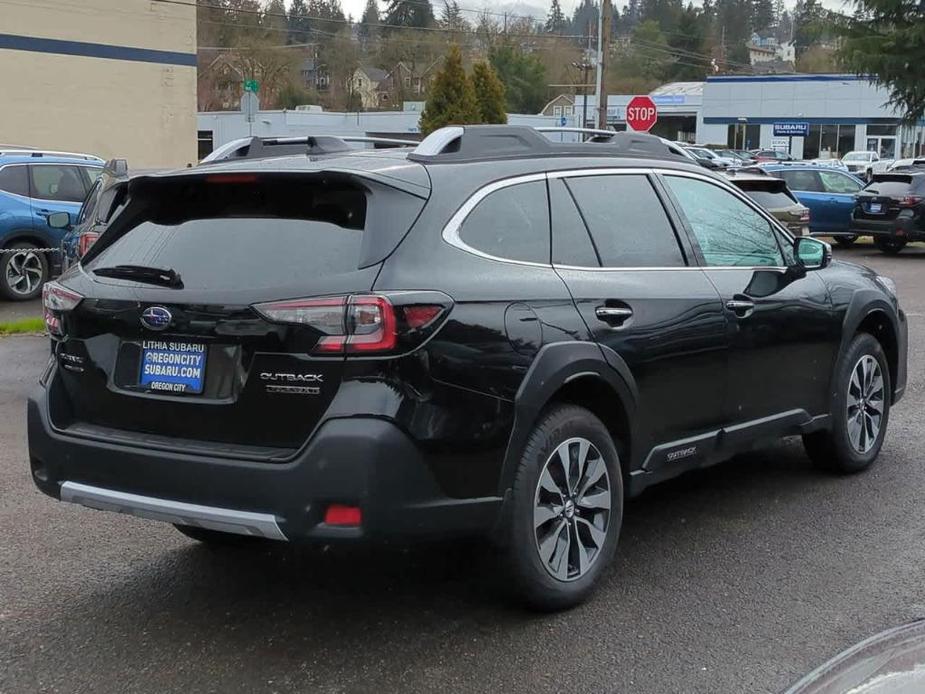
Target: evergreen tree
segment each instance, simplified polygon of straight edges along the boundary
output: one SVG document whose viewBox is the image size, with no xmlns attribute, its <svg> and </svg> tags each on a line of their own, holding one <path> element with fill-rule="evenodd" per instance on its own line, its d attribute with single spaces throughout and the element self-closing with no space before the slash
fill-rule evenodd
<svg viewBox="0 0 925 694">
<path fill-rule="evenodd" d="M 307 43 L 309 40 L 309 34 L 311 27 L 311 22 L 308 17 L 309 11 L 307 6 L 305 0 L 293 0 L 290 9 L 288 17 L 288 43 L 295 44 Z"/>
<path fill-rule="evenodd" d="M 358 29 L 358 33 L 361 38 L 365 40 L 375 38 L 380 22 L 379 10 L 377 0 L 368 0 L 362 16 Z"/>
<path fill-rule="evenodd" d="M 621 25 L 621 33 L 629 35 L 640 21 L 640 13 L 639 0 L 629 0 L 622 13 Z"/>
<path fill-rule="evenodd" d="M 267 36 L 273 41 L 281 42 L 286 40 L 288 32 L 288 17 L 286 12 L 286 8 L 282 0 L 271 0 L 267 5 L 261 19 L 261 25 L 266 31 Z"/>
<path fill-rule="evenodd" d="M 462 64 L 462 58 L 459 46 L 454 44 L 450 48 L 442 67 L 435 76 L 429 91 L 425 107 L 420 119 L 420 130 L 425 135 L 447 125 L 460 125 L 480 122 L 479 108 L 472 82 L 466 74 Z"/>
<path fill-rule="evenodd" d="M 433 26 L 435 22 L 433 10 L 430 0 L 390 0 L 386 15 L 386 24 L 390 25 L 421 28 Z"/>
<path fill-rule="evenodd" d="M 493 67 L 488 63 L 480 61 L 473 66 L 472 80 L 481 120 L 482 123 L 492 123 L 503 124 L 507 123 L 507 116 L 505 110 L 505 89 Z"/>
<path fill-rule="evenodd" d="M 456 0 L 443 0 L 443 6 L 441 10 L 441 19 L 440 24 L 447 29 L 456 30 L 462 30 L 466 29 L 468 25 L 466 21 L 463 17 L 461 8 Z"/>
<path fill-rule="evenodd" d="M 543 63 L 532 53 L 526 51 L 521 44 L 507 41 L 494 46 L 491 50 L 489 56 L 491 64 L 496 71 L 505 88 L 507 112 L 515 113 L 537 113 L 546 102 L 547 88 L 546 69 Z"/>
<path fill-rule="evenodd" d="M 860 75 L 876 75 L 876 81 L 887 89 L 890 95 L 890 103 L 903 113 L 905 122 L 914 123 L 925 116 L 925 84 L 922 77 L 922 67 L 925 63 L 925 5 L 897 0 L 858 0 L 858 11 L 854 17 L 844 20 L 838 30 L 842 42 L 838 52 L 840 58 L 849 69 Z"/>
<path fill-rule="evenodd" d="M 773 24 L 775 27 L 779 27 L 783 14 L 787 11 L 783 0 L 774 0 L 774 19 Z"/>
<path fill-rule="evenodd" d="M 794 28 L 793 35 L 797 59 L 809 48 L 819 40 L 825 30 L 824 21 L 824 11 L 818 0 L 798 0 L 795 6 L 793 20 Z"/>
<path fill-rule="evenodd" d="M 546 33 L 557 34 L 564 34 L 567 27 L 567 21 L 560 5 L 559 0 L 552 0 L 551 6 L 546 20 L 545 29 Z"/>
<path fill-rule="evenodd" d="M 708 68 L 706 59 L 700 60 L 687 54 L 695 53 L 704 54 L 705 50 L 704 46 L 707 29 L 707 25 L 702 11 L 690 4 L 681 13 L 676 31 L 671 36 L 668 42 L 672 48 L 678 49 L 678 61 L 672 68 L 668 77 L 675 80 L 703 80 Z"/>
<path fill-rule="evenodd" d="M 577 5 L 574 11 L 571 22 L 571 33 L 584 36 L 590 33 L 596 36 L 597 32 L 598 18 L 598 4 L 593 0 L 581 0 L 581 3 Z"/>
<path fill-rule="evenodd" d="M 775 25 L 775 13 L 774 0 L 752 0 L 751 7 L 751 27 L 754 32 L 762 36 L 766 36 L 768 30 Z"/>
</svg>

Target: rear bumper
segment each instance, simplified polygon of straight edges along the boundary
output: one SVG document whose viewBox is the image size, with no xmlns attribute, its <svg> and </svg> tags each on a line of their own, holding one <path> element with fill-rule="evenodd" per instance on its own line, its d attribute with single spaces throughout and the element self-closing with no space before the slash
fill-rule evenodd
<svg viewBox="0 0 925 694">
<path fill-rule="evenodd" d="M 495 497 L 458 499 L 446 497 L 431 474 L 418 447 L 395 424 L 376 418 L 352 418 L 327 420 L 295 458 L 282 464 L 227 459 L 219 456 L 177 453 L 60 434 L 52 428 L 47 412 L 47 390 L 43 387 L 29 400 L 27 417 L 30 461 L 33 479 L 39 490 L 55 498 L 105 510 L 112 510 L 152 519 L 284 540 L 352 541 L 480 534 L 491 530 L 497 521 L 502 499 Z M 329 504 L 360 506 L 363 521 L 359 527 L 328 526 L 323 520 Z"/>
<path fill-rule="evenodd" d="M 881 236 L 903 238 L 910 241 L 925 240 L 925 229 L 922 229 L 916 217 L 898 217 L 890 220 L 862 219 L 852 218 L 850 231 L 853 234 L 877 237 Z"/>
</svg>

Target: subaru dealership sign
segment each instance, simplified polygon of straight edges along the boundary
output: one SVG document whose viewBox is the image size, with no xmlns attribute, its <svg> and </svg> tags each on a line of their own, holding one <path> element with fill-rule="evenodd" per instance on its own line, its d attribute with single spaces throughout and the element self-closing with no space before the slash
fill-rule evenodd
<svg viewBox="0 0 925 694">
<path fill-rule="evenodd" d="M 806 137 L 809 133 L 809 122 L 775 122 L 773 125 L 773 135 L 776 137 Z"/>
</svg>

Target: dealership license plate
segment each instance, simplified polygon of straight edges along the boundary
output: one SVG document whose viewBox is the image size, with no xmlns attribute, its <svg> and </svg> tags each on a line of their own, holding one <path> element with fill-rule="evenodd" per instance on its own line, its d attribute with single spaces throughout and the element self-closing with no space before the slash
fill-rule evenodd
<svg viewBox="0 0 925 694">
<path fill-rule="evenodd" d="M 870 203 L 869 207 L 869 211 L 872 213 L 881 213 L 882 211 L 882 204 L 880 203 Z"/>
<path fill-rule="evenodd" d="M 205 344 L 154 340 L 144 340 L 141 345 L 142 349 L 139 385 L 153 391 L 169 393 L 183 393 L 200 394 L 203 389 L 206 360 L 206 348 Z"/>
</svg>

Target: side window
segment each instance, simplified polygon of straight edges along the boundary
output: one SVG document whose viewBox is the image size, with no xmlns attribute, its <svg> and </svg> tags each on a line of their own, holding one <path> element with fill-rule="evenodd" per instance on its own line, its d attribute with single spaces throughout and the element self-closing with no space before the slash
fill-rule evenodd
<svg viewBox="0 0 925 694">
<path fill-rule="evenodd" d="M 550 206 L 551 210 L 553 263 L 580 267 L 600 267 L 600 262 L 584 222 L 564 181 L 560 179 L 550 179 L 549 184 Z"/>
<path fill-rule="evenodd" d="M 823 192 L 823 188 L 820 180 L 816 172 L 803 170 L 790 170 L 781 172 L 781 175 L 786 182 L 791 190 L 806 192 Z"/>
<path fill-rule="evenodd" d="M 24 165 L 8 165 L 0 169 L 0 190 L 14 194 L 28 197 L 29 194 L 27 172 L 27 167 Z"/>
<path fill-rule="evenodd" d="M 656 193 L 645 175 L 606 175 L 566 178 L 568 187 L 576 202 L 604 267 L 666 267 L 685 266 L 685 260 L 670 221 Z"/>
<path fill-rule="evenodd" d="M 675 196 L 700 246 L 707 266 L 783 266 L 783 258 L 771 224 L 756 211 L 729 191 L 706 181 L 678 176 L 666 176 L 665 181 Z"/>
<path fill-rule="evenodd" d="M 500 258 L 540 263 L 550 263 L 550 232 L 547 194 L 545 181 L 536 181 L 504 187 L 491 193 L 478 203 L 463 222 L 459 231 L 459 237 L 467 245 L 479 251 Z"/>
<path fill-rule="evenodd" d="M 843 193 L 850 194 L 858 192 L 862 186 L 849 177 L 836 172 L 822 171 L 818 171 L 819 175 L 826 191 L 832 193 Z"/>
<path fill-rule="evenodd" d="M 80 168 L 84 175 L 88 186 L 96 182 L 102 173 L 103 169 L 99 167 L 84 166 Z"/>
<path fill-rule="evenodd" d="M 101 181 L 97 180 L 93 185 L 87 195 L 82 205 L 75 224 L 80 225 L 85 223 L 87 219 L 93 215 L 98 202 L 99 189 L 101 185 Z"/>
<path fill-rule="evenodd" d="M 85 186 L 78 167 L 67 165 L 29 165 L 31 177 L 32 189 L 32 197 L 47 200 L 75 202 L 80 202 L 84 200 L 87 190 Z"/>
</svg>

